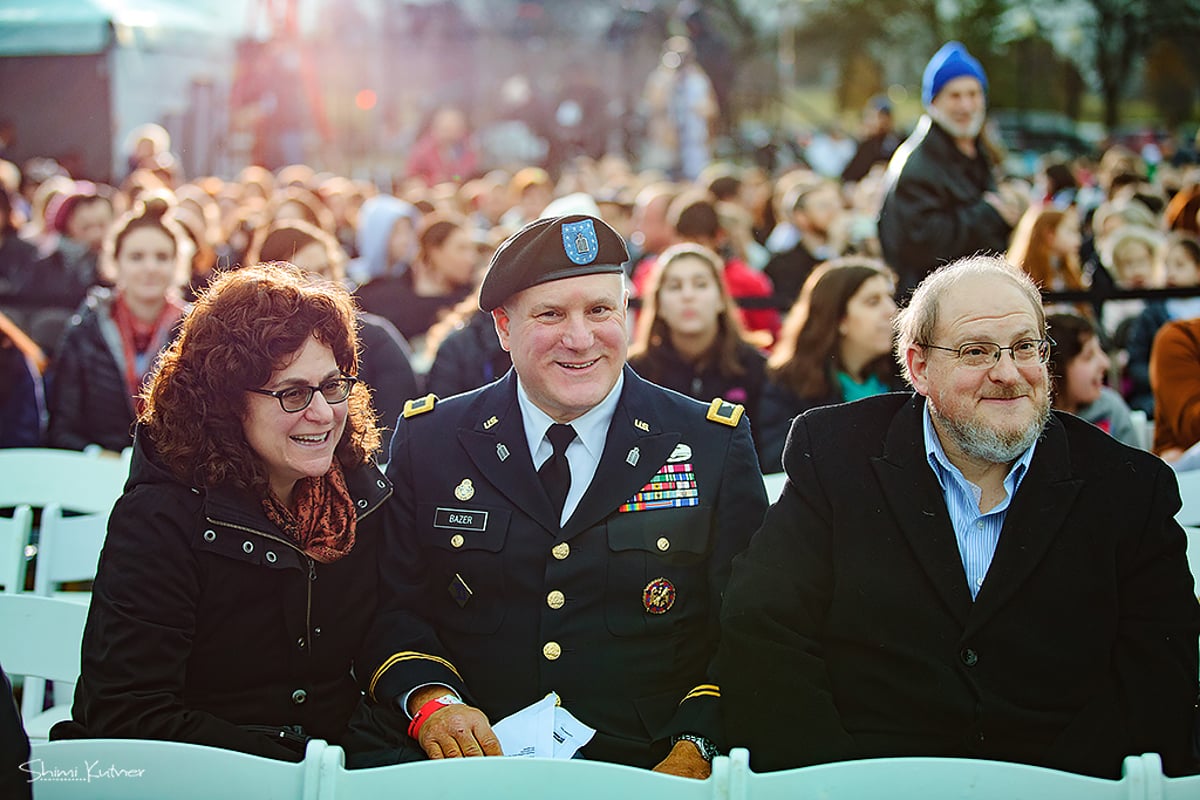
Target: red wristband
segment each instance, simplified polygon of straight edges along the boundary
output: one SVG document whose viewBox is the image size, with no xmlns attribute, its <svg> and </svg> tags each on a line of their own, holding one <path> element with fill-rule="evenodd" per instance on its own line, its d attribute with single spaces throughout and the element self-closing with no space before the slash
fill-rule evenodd
<svg viewBox="0 0 1200 800">
<path fill-rule="evenodd" d="M 428 701 L 419 708 L 408 727 L 407 733 L 413 740 L 417 739 L 420 730 L 427 718 L 437 711 L 447 706 L 462 703 L 461 699 L 452 694 L 446 694 Z"/>
</svg>

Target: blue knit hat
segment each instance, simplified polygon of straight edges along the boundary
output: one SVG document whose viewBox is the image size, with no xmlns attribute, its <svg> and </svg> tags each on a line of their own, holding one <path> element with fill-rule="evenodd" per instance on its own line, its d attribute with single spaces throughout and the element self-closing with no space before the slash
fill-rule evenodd
<svg viewBox="0 0 1200 800">
<path fill-rule="evenodd" d="M 963 44 L 956 41 L 951 41 L 942 46 L 933 56 L 924 70 L 922 81 L 922 104 L 928 106 L 949 81 L 966 76 L 975 77 L 981 84 L 984 92 L 988 90 L 988 82 L 980 62 L 970 55 Z"/>
</svg>

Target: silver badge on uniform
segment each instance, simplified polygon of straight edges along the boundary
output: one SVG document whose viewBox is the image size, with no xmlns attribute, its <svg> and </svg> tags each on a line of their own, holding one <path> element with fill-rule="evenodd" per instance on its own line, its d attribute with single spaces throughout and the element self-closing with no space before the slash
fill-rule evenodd
<svg viewBox="0 0 1200 800">
<path fill-rule="evenodd" d="M 504 443 L 498 443 L 496 447 L 496 451 L 499 459 L 503 462 L 508 458 L 510 454 L 508 449 Z"/>
<path fill-rule="evenodd" d="M 626 459 L 627 463 L 631 466 L 636 466 L 640 458 L 640 451 L 638 447 L 634 447 L 628 452 Z"/>
<path fill-rule="evenodd" d="M 457 499 L 464 502 L 471 499 L 476 494 L 471 479 L 464 478 L 460 484 L 454 488 L 454 494 Z"/>
<path fill-rule="evenodd" d="M 670 463 L 676 463 L 689 460 L 692 456 L 692 449 L 686 444 L 681 443 L 676 445 L 666 462 Z"/>
</svg>

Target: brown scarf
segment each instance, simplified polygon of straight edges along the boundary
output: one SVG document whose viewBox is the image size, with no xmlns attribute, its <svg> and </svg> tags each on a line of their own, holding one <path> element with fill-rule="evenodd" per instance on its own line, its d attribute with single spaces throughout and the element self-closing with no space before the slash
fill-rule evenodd
<svg viewBox="0 0 1200 800">
<path fill-rule="evenodd" d="M 329 471 L 323 476 L 301 478 L 295 485 L 293 492 L 295 509 L 289 509 L 270 492 L 261 502 L 265 515 L 291 538 L 308 556 L 321 563 L 332 563 L 347 555 L 354 547 L 357 518 L 353 501 L 347 488 L 340 463 L 335 458 Z"/>
</svg>

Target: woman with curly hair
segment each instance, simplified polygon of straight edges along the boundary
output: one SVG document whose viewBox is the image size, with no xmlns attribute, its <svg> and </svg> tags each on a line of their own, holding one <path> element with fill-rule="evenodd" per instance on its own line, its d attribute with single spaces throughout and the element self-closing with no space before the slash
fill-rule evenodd
<svg viewBox="0 0 1200 800">
<path fill-rule="evenodd" d="M 779 472 L 784 443 L 794 417 L 811 408 L 856 400 L 903 387 L 892 358 L 895 276 L 881 261 L 860 257 L 847 257 L 827 262 L 811 272 L 787 318 L 767 367 L 767 377 L 757 426 L 761 469 L 765 473 Z"/>
<path fill-rule="evenodd" d="M 128 486 L 111 513 L 82 647 L 82 669 L 71 720 L 55 727 L 51 738 L 146 738 L 201 743 L 281 759 L 300 760 L 310 736 L 340 744 L 357 765 L 395 762 L 404 757 L 403 734 L 408 721 L 400 712 L 367 704 L 353 663 L 368 641 L 387 638 L 370 632 L 376 604 L 378 558 L 390 518 L 383 506 L 392 488 L 373 462 L 380 440 L 366 386 L 359 381 L 354 305 L 347 291 L 328 282 L 314 283 L 288 265 L 264 265 L 223 274 L 202 294 L 144 391 Z"/>
</svg>

